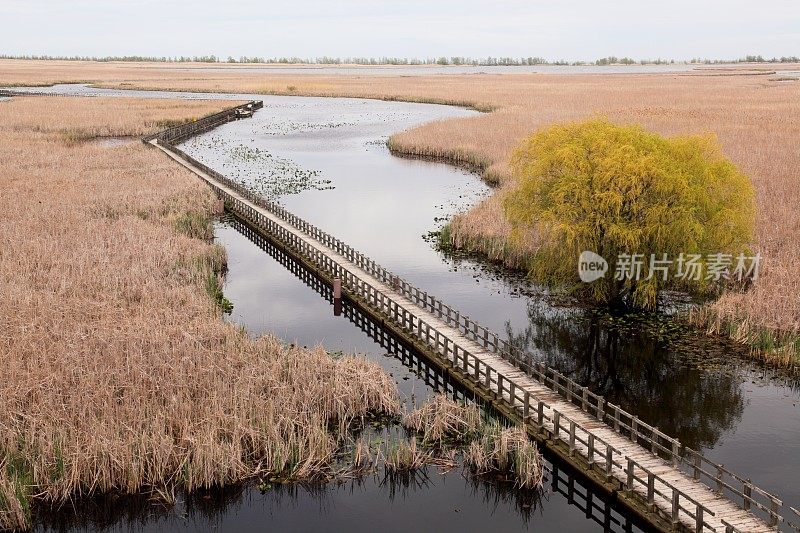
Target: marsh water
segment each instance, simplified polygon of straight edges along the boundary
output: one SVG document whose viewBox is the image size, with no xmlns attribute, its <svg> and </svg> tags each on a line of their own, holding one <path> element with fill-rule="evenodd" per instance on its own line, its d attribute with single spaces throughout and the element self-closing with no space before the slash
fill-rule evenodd
<svg viewBox="0 0 800 533">
<path fill-rule="evenodd" d="M 779 375 L 746 360 L 738 346 L 694 334 L 669 317 L 611 316 L 557 300 L 519 276 L 475 258 L 450 256 L 438 250 L 432 235 L 452 214 L 473 204 L 490 192 L 477 176 L 448 165 L 393 157 L 384 144 L 390 134 L 428 121 L 468 116 L 474 112 L 445 106 L 352 99 L 113 91 L 66 86 L 45 89 L 64 93 L 162 97 L 262 99 L 266 105 L 250 119 L 229 123 L 183 144 L 183 149 L 209 166 L 267 196 L 358 249 L 386 267 L 530 351 L 534 355 L 665 431 L 797 507 L 800 501 L 796 480 L 800 465 L 796 444 L 800 436 L 799 390 L 795 378 Z M 63 517 L 42 522 L 41 527 L 101 525 L 122 529 L 241 529 L 288 528 L 293 530 L 437 528 L 451 530 L 518 529 L 582 531 L 635 528 L 626 514 L 586 488 L 586 482 L 550 457 L 544 491 L 534 498 L 506 492 L 501 487 L 464 478 L 458 469 L 443 475 L 432 468 L 424 479 L 401 485 L 377 478 L 320 487 L 289 487 L 262 493 L 249 485 L 221 494 L 182 496 L 173 510 L 127 514 L 103 507 L 62 523 Z M 309 345 L 321 344 L 331 352 L 356 352 L 377 361 L 394 376 L 406 400 L 419 399 L 438 389 L 460 394 L 407 347 L 348 306 L 342 316 L 334 316 L 328 288 L 234 218 L 226 217 L 215 224 L 216 239 L 227 249 L 229 264 L 224 293 L 235 306 L 227 319 L 243 326 L 252 336 L 272 331 L 288 341 Z"/>
</svg>

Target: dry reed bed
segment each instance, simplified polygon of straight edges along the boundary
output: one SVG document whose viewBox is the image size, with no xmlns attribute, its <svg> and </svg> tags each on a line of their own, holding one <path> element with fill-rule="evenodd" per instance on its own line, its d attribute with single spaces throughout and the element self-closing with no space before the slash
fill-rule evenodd
<svg viewBox="0 0 800 533">
<path fill-rule="evenodd" d="M 419 451 L 416 440 L 394 446 L 386 456 L 386 463 L 391 473 L 414 470 L 427 463 L 454 465 L 454 451 L 463 447 L 463 465 L 475 476 L 500 475 L 513 482 L 517 488 L 534 489 L 542 485 L 544 473 L 543 459 L 535 443 L 530 440 L 525 430 L 518 427 L 505 427 L 496 421 L 485 416 L 476 404 L 454 401 L 441 393 L 430 398 L 421 406 L 403 416 L 403 425 L 419 439 L 427 451 Z"/>
<path fill-rule="evenodd" d="M 0 528 L 24 529 L 31 524 L 31 502 L 57 502 L 98 491 L 136 492 L 144 489 L 168 495 L 174 487 L 193 488 L 235 482 L 262 472 L 282 472 L 299 478 L 325 474 L 328 461 L 339 445 L 337 433 L 328 427 L 332 421 L 339 430 L 371 411 L 397 412 L 396 386 L 377 365 L 352 357 L 333 359 L 324 350 L 289 347 L 270 335 L 256 341 L 221 320 L 205 290 L 216 285 L 225 257 L 222 248 L 179 231 L 188 212 L 196 219 L 206 220 L 216 204 L 210 192 L 192 175 L 139 143 L 110 148 L 91 143 L 66 142 L 60 128 L 75 128 L 84 138 L 94 135 L 137 134 L 152 130 L 158 120 L 200 116 L 224 107 L 225 103 L 33 97 L 0 102 L 0 152 L 3 162 L 0 208 L 4 214 L 0 232 L 0 351 L 3 355 L 3 378 L 0 382 Z"/>
<path fill-rule="evenodd" d="M 791 363 L 800 355 L 800 282 L 793 269 L 800 261 L 800 152 L 795 145 L 800 133 L 800 82 L 778 83 L 763 75 L 751 75 L 752 67 L 745 65 L 728 68 L 735 75 L 721 76 L 713 69 L 706 72 L 633 75 L 561 75 L 539 74 L 390 76 L 299 75 L 239 72 L 234 68 L 206 71 L 162 65 L 114 63 L 110 64 L 0 60 L 0 83 L 51 83 L 55 81 L 88 80 L 112 87 L 363 97 L 469 105 L 494 112 L 471 118 L 434 122 L 394 136 L 390 141 L 391 149 L 405 154 L 438 157 L 479 167 L 487 179 L 503 188 L 513 185 L 508 168 L 509 155 L 520 140 L 538 128 L 551 123 L 602 115 L 618 122 L 636 122 L 663 134 L 716 132 L 727 155 L 751 177 L 756 188 L 758 208 L 754 249 L 764 257 L 760 279 L 745 293 L 730 292 L 692 315 L 692 319 L 711 333 L 722 333 L 753 346 L 777 362 Z M 474 249 L 516 267 L 523 267 L 536 242 L 517 249 L 507 245 L 509 227 L 496 194 L 452 222 L 450 235 L 456 244 Z"/>
<path fill-rule="evenodd" d="M 87 102 L 82 98 L 25 97 L 26 101 L 36 98 L 36 104 L 30 106 L 24 111 L 13 105 L 15 112 L 3 117 L 2 130 L 6 132 L 39 133 L 58 133 L 64 140 L 77 142 L 105 137 L 124 137 L 141 136 L 167 127 L 172 125 L 199 118 L 215 109 L 221 109 L 224 105 L 218 102 L 200 101 L 191 102 L 157 99 L 101 98 L 102 105 L 91 105 L 92 99 Z M 234 105 L 241 102 L 234 102 L 227 105 Z M 48 121 L 41 118 L 48 117 Z"/>
<path fill-rule="evenodd" d="M 419 407 L 406 414 L 403 419 L 403 426 L 419 435 L 423 444 L 434 446 L 442 446 L 446 441 L 455 442 L 463 442 L 476 435 L 483 423 L 483 417 L 480 409 L 473 403 L 465 404 L 450 399 L 443 394 L 436 394 Z"/>
</svg>

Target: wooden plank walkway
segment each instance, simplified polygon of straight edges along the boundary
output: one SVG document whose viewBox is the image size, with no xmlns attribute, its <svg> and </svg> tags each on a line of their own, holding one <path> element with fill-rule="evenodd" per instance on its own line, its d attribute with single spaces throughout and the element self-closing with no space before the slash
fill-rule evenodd
<svg viewBox="0 0 800 533">
<path fill-rule="evenodd" d="M 580 457 L 589 469 L 602 473 L 607 481 L 616 483 L 621 491 L 658 519 L 651 521 L 663 528 L 664 523 L 696 531 L 774 531 L 771 525 L 696 479 L 699 462 L 695 459 L 695 476 L 681 470 L 677 453 L 668 461 L 655 452 L 663 448 L 654 432 L 644 447 L 638 427 L 646 426 L 633 417 L 623 426 L 632 429 L 627 436 L 620 431 L 620 410 L 601 402 L 594 406 L 601 412 L 593 414 L 586 408 L 587 392 L 583 391 L 583 406 L 577 406 L 570 395 L 579 391 L 568 387 L 566 399 L 563 391 L 538 374 L 535 378 L 519 369 L 519 364 L 499 354 L 497 336 L 492 343 L 488 331 L 421 291 L 392 275 L 361 254 L 277 206 L 266 206 L 237 185 L 156 137 L 147 141 L 210 184 L 237 214 L 283 243 L 333 277 L 340 278 L 346 291 L 390 319 L 408 335 L 422 342 L 442 358 L 452 370 L 517 413 L 529 428 L 549 435 L 550 439 L 568 448 L 570 456 Z M 603 422 L 610 412 L 614 412 L 615 427 Z"/>
</svg>

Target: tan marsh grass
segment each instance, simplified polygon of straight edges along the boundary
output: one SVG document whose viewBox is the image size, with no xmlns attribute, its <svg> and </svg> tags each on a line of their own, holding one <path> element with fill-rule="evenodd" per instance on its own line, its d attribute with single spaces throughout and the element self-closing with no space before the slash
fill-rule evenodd
<svg viewBox="0 0 800 533">
<path fill-rule="evenodd" d="M 535 443 L 531 442 L 528 436 L 524 430 L 516 427 L 505 428 L 496 424 L 485 429 L 482 438 L 471 442 L 464 455 L 464 463 L 478 476 L 490 473 L 503 473 L 520 488 L 535 488 L 542 485 L 544 474 L 543 460 Z"/>
<path fill-rule="evenodd" d="M 480 408 L 473 403 L 464 403 L 453 400 L 440 392 L 430 398 L 418 408 L 413 410 L 405 415 L 402 422 L 403 426 L 415 432 L 420 438 L 423 444 L 441 446 L 447 441 L 462 442 L 472 437 L 481 429 L 483 418 Z"/>
<path fill-rule="evenodd" d="M 99 492 L 133 493 L 146 491 L 169 500 L 175 489 L 227 484 L 273 471 L 296 478 L 324 476 L 350 422 L 374 412 L 396 413 L 399 408 L 395 383 L 377 365 L 356 357 L 333 358 L 322 349 L 291 347 L 271 335 L 255 340 L 221 320 L 205 290 L 210 280 L 218 284 L 225 251 L 201 238 L 203 223 L 177 223 L 188 214 L 207 221 L 217 205 L 210 191 L 190 173 L 141 143 L 110 147 L 64 137 L 64 131 L 77 131 L 80 137 L 132 135 L 153 131 L 162 120 L 182 120 L 216 111 L 228 103 L 91 98 L 24 97 L 0 103 L 0 157 L 2 161 L 0 248 L 0 346 L 3 368 L 0 397 L 0 529 L 27 529 L 38 502 L 56 503 Z"/>
</svg>

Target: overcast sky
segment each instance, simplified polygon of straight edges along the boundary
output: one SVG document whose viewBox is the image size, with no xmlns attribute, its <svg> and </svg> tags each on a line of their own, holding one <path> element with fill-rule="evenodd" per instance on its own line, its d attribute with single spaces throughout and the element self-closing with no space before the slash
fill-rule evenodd
<svg viewBox="0 0 800 533">
<path fill-rule="evenodd" d="M 136 55 L 299 56 L 398 56 L 403 57 L 466 56 L 540 56 L 550 59 L 585 60 L 612 55 L 640 58 L 737 58 L 751 53 L 767 56 L 800 55 L 800 0 L 550 0 L 494 1 L 407 0 L 399 1 L 363 0 L 270 2 L 265 0 L 71 0 L 0 0 L 0 54 L 97 55 Z"/>
</svg>

